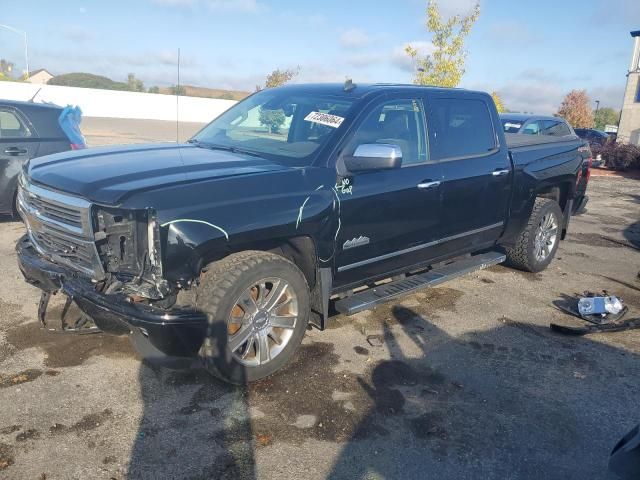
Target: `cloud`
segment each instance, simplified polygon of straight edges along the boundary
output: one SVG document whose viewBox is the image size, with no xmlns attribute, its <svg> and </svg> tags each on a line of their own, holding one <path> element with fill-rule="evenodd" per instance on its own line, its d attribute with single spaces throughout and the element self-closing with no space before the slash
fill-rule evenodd
<svg viewBox="0 0 640 480">
<path fill-rule="evenodd" d="M 369 53 L 362 53 L 354 55 L 347 57 L 345 61 L 348 65 L 360 68 L 368 67 L 373 65 L 382 63 L 388 60 L 389 56 L 382 53 L 371 52 Z"/>
<path fill-rule="evenodd" d="M 70 25 L 62 28 L 62 36 L 67 39 L 73 42 L 83 42 L 91 40 L 95 38 L 96 36 L 95 32 L 80 26 L 74 25 Z"/>
<path fill-rule="evenodd" d="M 531 30 L 527 25 L 515 20 L 502 20 L 494 22 L 489 26 L 488 33 L 488 39 L 493 43 L 498 44 L 502 47 L 510 47 L 521 50 L 527 43 L 541 40 L 541 36 Z"/>
<path fill-rule="evenodd" d="M 267 10 L 267 6 L 255 0 L 207 0 L 206 3 L 209 9 L 213 12 L 254 13 L 259 13 Z"/>
<path fill-rule="evenodd" d="M 587 88 L 587 93 L 593 101 L 600 100 L 600 107 L 610 107 L 618 110 L 622 108 L 623 99 L 625 87 L 622 83 L 621 85 L 609 86 L 600 86 L 592 88 Z"/>
<path fill-rule="evenodd" d="M 289 22 L 295 24 L 299 24 L 308 25 L 312 27 L 319 27 L 325 25 L 327 22 L 327 18 L 325 15 L 317 13 L 305 14 L 300 14 L 290 11 L 282 11 L 279 16 L 284 22 Z"/>
<path fill-rule="evenodd" d="M 352 28 L 343 32 L 340 38 L 340 42 L 341 46 L 347 49 L 358 49 L 363 48 L 369 46 L 372 42 L 372 38 L 364 31 L 360 29 L 356 28 Z"/>
<path fill-rule="evenodd" d="M 450 17 L 454 15 L 464 15 L 470 13 L 476 4 L 481 2 L 477 0 L 448 0 L 444 1 L 440 1 L 438 4 L 443 17 Z"/>
<path fill-rule="evenodd" d="M 600 100 L 600 107 L 621 108 L 624 87 L 617 85 L 591 87 L 577 86 L 572 81 L 566 81 L 557 76 L 551 74 L 547 77 L 536 78 L 531 76 L 526 80 L 518 80 L 524 76 L 520 74 L 517 81 L 504 84 L 498 88 L 485 84 L 470 85 L 469 88 L 487 91 L 497 90 L 507 108 L 512 111 L 519 112 L 526 112 L 538 114 L 551 114 L 556 113 L 565 95 L 572 89 L 585 89 L 592 102 L 592 106 L 595 107 L 595 100 Z M 556 78 L 551 82 L 549 78 Z"/>
<path fill-rule="evenodd" d="M 615 2 L 601 2 L 597 7 L 589 19 L 591 24 L 599 26 L 604 24 L 613 25 L 619 25 L 630 30 L 638 28 L 638 19 L 640 19 L 640 2 L 637 0 L 618 0 Z"/>
<path fill-rule="evenodd" d="M 269 8 L 265 5 L 257 0 L 150 0 L 157 5 L 168 7 L 192 9 L 203 7 L 214 13 L 261 13 Z"/>
<path fill-rule="evenodd" d="M 431 54 L 435 49 L 433 43 L 428 41 L 412 41 L 396 47 L 393 50 L 390 57 L 390 63 L 403 71 L 413 73 L 415 70 L 415 62 L 405 51 L 406 47 L 410 45 L 410 46 L 418 51 L 419 55 L 424 56 Z"/>
<path fill-rule="evenodd" d="M 159 5 L 174 7 L 190 7 L 194 5 L 194 0 L 152 0 L 154 4 L 155 3 Z"/>
</svg>

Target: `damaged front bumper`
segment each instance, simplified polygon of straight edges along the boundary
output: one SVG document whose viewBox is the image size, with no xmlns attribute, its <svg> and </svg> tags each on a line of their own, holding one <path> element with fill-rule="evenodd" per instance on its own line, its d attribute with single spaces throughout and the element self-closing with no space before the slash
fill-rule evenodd
<svg viewBox="0 0 640 480">
<path fill-rule="evenodd" d="M 171 363 L 171 357 L 196 357 L 207 331 L 207 319 L 205 314 L 192 309 L 176 308 L 165 310 L 141 303 L 133 303 L 123 294 L 106 294 L 96 290 L 96 285 L 70 268 L 61 266 L 46 259 L 37 252 L 27 235 L 17 242 L 16 249 L 19 267 L 27 282 L 49 293 L 60 292 L 72 298 L 81 310 L 92 319 L 100 330 L 117 335 L 128 334 L 139 353 L 146 359 Z"/>
</svg>

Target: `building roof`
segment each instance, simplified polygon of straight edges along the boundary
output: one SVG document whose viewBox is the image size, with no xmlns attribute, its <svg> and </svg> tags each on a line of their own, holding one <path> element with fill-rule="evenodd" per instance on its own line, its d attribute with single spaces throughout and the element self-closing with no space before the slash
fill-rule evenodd
<svg viewBox="0 0 640 480">
<path fill-rule="evenodd" d="M 52 74 L 45 69 L 43 68 L 44 69 L 40 69 L 30 72 L 29 73 L 29 77 L 31 77 L 39 73 L 44 72 L 45 72 L 53 77 L 53 74 Z"/>
</svg>

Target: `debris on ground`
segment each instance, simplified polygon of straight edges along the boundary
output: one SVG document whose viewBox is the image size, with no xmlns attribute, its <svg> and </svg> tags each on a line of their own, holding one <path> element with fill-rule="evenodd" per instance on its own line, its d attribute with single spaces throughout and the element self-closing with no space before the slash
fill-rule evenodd
<svg viewBox="0 0 640 480">
<path fill-rule="evenodd" d="M 612 332 L 617 332 L 632 329 L 640 328 L 640 318 L 621 321 L 628 312 L 628 307 L 624 305 L 621 298 L 603 291 L 601 295 L 585 291 L 584 296 L 566 297 L 562 300 L 553 302 L 555 306 L 560 310 L 572 316 L 591 323 L 591 325 L 575 326 L 559 325 L 554 323 L 550 323 L 551 330 L 560 333 L 579 336 L 593 333 Z"/>
<path fill-rule="evenodd" d="M 381 347 L 383 344 L 383 340 L 381 335 L 369 335 L 366 337 L 366 341 L 373 347 Z"/>
<path fill-rule="evenodd" d="M 615 296 L 607 296 L 609 295 L 598 296 L 590 294 L 584 297 L 583 297 L 578 300 L 578 311 L 581 317 L 586 320 L 598 324 L 611 322 L 608 318 L 609 314 L 616 315 L 620 313 L 623 309 L 622 300 Z"/>
</svg>

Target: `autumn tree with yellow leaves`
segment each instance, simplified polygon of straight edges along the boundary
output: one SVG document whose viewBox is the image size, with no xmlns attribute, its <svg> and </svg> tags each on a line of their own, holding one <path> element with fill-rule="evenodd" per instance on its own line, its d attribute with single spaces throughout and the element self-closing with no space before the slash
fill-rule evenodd
<svg viewBox="0 0 640 480">
<path fill-rule="evenodd" d="M 414 84 L 447 87 L 457 87 L 465 71 L 464 67 L 467 53 L 464 47 L 464 43 L 480 13 L 480 6 L 478 2 L 471 12 L 465 15 L 456 14 L 444 20 L 436 0 L 429 0 L 427 4 L 427 17 L 426 28 L 432 35 L 431 41 L 435 49 L 431 54 L 421 55 L 418 50 L 410 45 L 406 47 L 405 52 L 412 58 L 416 65 L 416 70 Z"/>
<path fill-rule="evenodd" d="M 504 104 L 500 96 L 499 96 L 498 92 L 494 91 L 491 94 L 491 95 L 495 104 L 498 113 L 502 113 L 506 110 L 504 106 Z"/>
</svg>

